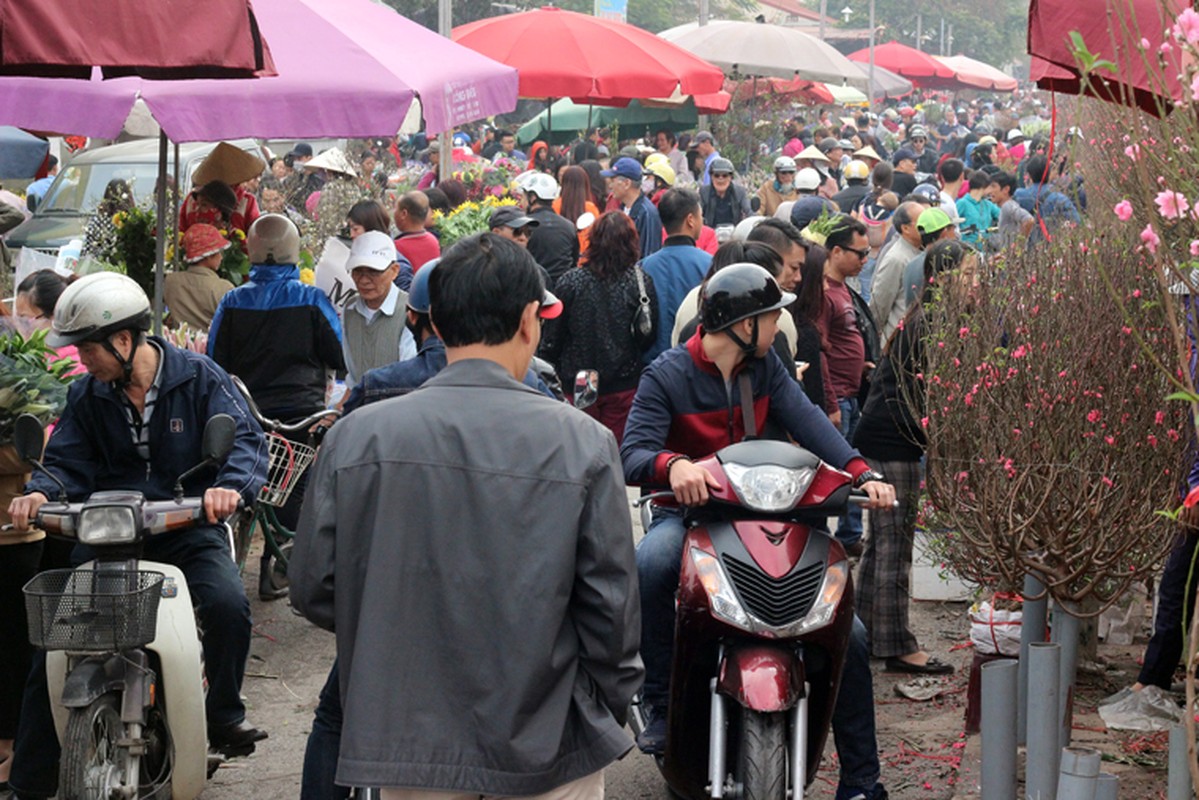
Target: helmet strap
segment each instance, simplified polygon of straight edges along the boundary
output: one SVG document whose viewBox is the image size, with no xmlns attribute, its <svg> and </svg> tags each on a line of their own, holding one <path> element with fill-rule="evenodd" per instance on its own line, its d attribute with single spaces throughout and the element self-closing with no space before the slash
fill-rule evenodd
<svg viewBox="0 0 1199 800">
<path fill-rule="evenodd" d="M 743 341 L 733 330 L 731 326 L 723 331 L 738 345 L 744 355 L 751 356 L 756 352 L 757 347 L 756 343 L 759 333 L 759 315 L 755 315 L 752 319 L 752 332 L 750 342 Z"/>
<path fill-rule="evenodd" d="M 102 346 L 115 358 L 122 368 L 122 376 L 110 384 L 116 390 L 123 390 L 130 385 L 134 363 L 134 358 L 143 338 L 143 334 L 139 331 L 130 330 L 131 342 L 131 350 L 128 358 L 123 357 L 113 344 L 110 336 L 106 336 L 101 342 Z"/>
</svg>

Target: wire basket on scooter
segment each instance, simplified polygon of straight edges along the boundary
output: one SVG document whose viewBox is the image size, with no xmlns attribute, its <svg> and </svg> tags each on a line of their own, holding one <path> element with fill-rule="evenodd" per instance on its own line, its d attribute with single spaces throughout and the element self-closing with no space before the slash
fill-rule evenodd
<svg viewBox="0 0 1199 800">
<path fill-rule="evenodd" d="M 287 501 L 298 481 L 315 457 L 317 451 L 309 445 L 292 441 L 277 433 L 267 434 L 269 453 L 268 479 L 259 496 L 259 502 L 281 508 Z"/>
<path fill-rule="evenodd" d="M 104 652 L 113 652 L 135 648 L 153 641 L 156 636 L 157 613 L 164 576 L 161 572 L 126 570 L 80 570 L 58 569 L 39 573 L 23 587 L 30 642 L 40 649 Z"/>
</svg>

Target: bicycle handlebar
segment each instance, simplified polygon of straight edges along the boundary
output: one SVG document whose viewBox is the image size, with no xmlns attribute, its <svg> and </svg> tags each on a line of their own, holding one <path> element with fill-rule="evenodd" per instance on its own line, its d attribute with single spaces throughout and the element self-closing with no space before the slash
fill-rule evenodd
<svg viewBox="0 0 1199 800">
<path fill-rule="evenodd" d="M 337 409 L 325 409 L 314 413 L 296 423 L 286 424 L 278 420 L 267 418 L 262 412 L 243 381 L 237 375 L 230 375 L 231 380 L 247 402 L 251 415 L 265 431 L 283 434 L 291 434 L 304 432 L 321 420 L 330 416 L 339 417 L 342 412 Z"/>
</svg>

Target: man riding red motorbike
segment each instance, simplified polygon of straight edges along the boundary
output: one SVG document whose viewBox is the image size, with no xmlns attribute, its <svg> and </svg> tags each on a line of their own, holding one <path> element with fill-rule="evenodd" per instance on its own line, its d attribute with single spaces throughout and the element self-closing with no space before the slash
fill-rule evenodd
<svg viewBox="0 0 1199 800">
<path fill-rule="evenodd" d="M 706 469 L 692 462 L 745 439 L 745 407 L 752 405 L 752 417 L 780 425 L 792 439 L 832 466 L 849 473 L 855 486 L 868 496 L 867 508 L 889 507 L 894 501 L 894 491 L 842 438 L 822 410 L 812 405 L 771 349 L 780 314 L 796 297 L 783 291 L 765 269 L 751 264 L 734 264 L 711 276 L 702 293 L 702 327 L 689 341 L 661 355 L 643 374 L 629 417 L 621 454 L 627 483 L 670 487 L 678 504 L 696 506 L 708 502 L 710 490 L 721 486 Z M 649 717 L 637 743 L 644 752 L 659 755 L 667 749 L 667 712 L 675 619 L 675 593 L 678 588 L 685 528 L 679 509 L 657 507 L 652 524 L 636 550 L 642 601 L 642 656 L 647 670 L 641 701 Z M 842 766 L 837 800 L 881 800 L 887 794 L 880 782 L 871 684 L 865 628 L 855 617 L 842 675 L 847 690 L 839 694 L 831 721 Z"/>
</svg>

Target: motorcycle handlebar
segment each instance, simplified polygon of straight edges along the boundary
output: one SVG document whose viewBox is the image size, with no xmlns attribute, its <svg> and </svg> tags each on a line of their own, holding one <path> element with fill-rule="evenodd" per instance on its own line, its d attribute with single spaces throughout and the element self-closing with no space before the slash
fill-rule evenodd
<svg viewBox="0 0 1199 800">
<path fill-rule="evenodd" d="M 661 491 L 642 496 L 633 502 L 633 508 L 639 508 L 647 503 L 659 499 L 674 499 L 674 493 L 669 491 Z M 870 498 L 868 494 L 860 490 L 851 490 L 848 502 L 855 505 L 865 505 L 870 502 Z M 899 507 L 899 502 L 897 500 L 892 502 L 892 507 Z"/>
</svg>

